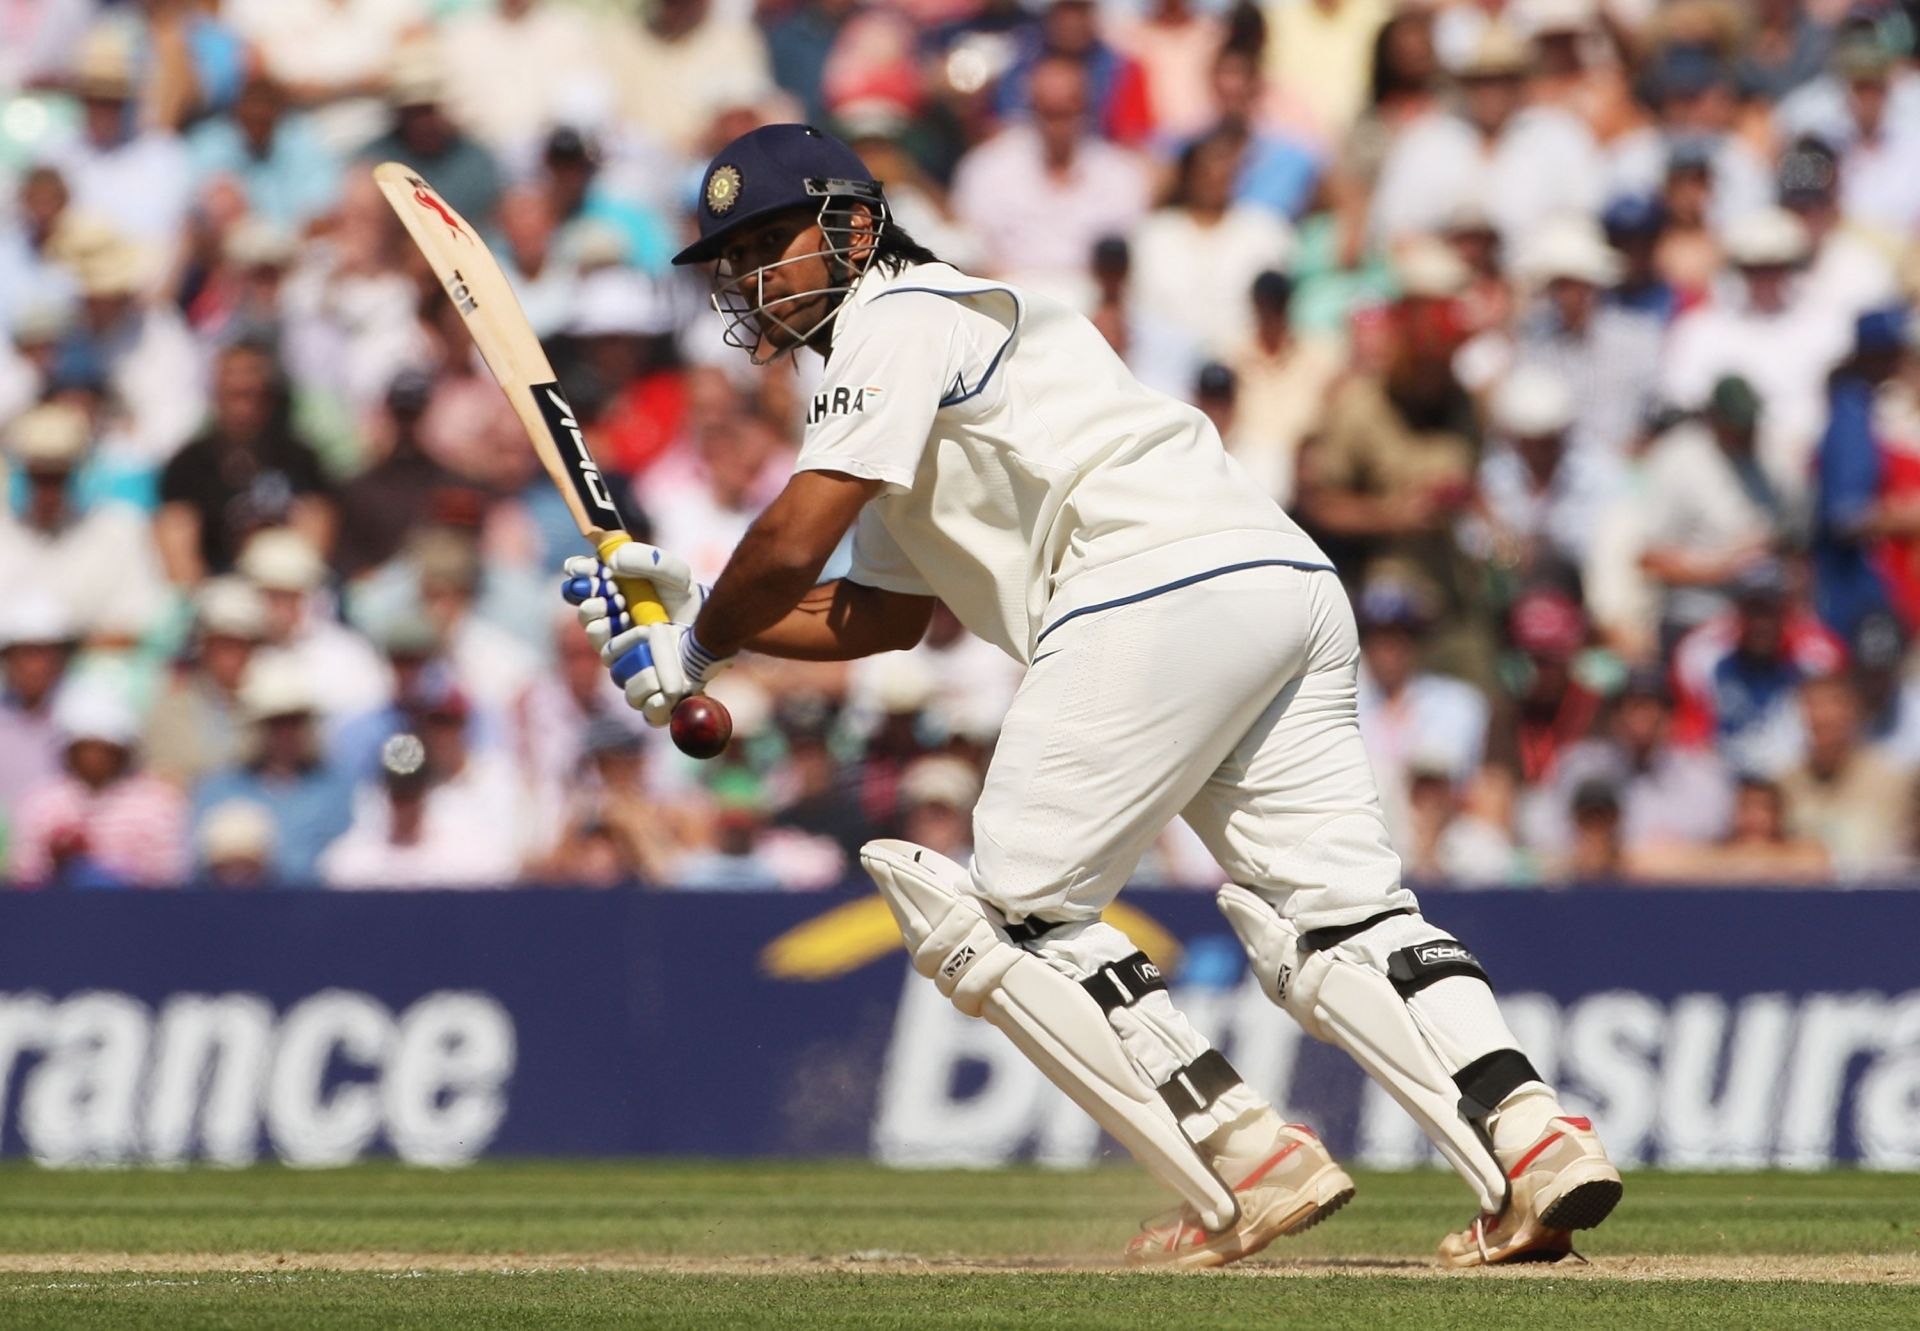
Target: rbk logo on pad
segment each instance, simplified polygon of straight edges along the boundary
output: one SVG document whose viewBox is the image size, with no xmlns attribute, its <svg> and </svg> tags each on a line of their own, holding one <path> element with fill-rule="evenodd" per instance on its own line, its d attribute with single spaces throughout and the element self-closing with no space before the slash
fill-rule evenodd
<svg viewBox="0 0 1920 1331">
<path fill-rule="evenodd" d="M 1421 964 L 1429 966 L 1447 962 L 1460 961 L 1476 965 L 1477 961 L 1469 951 L 1457 942 L 1447 941 L 1420 945 L 1413 949 L 1415 960 Z"/>
<path fill-rule="evenodd" d="M 943 977 L 950 980 L 955 978 L 965 970 L 975 959 L 977 954 L 969 944 L 958 950 L 942 964 L 941 973 Z"/>
<path fill-rule="evenodd" d="M 843 386 L 818 392 L 812 399 L 805 423 L 810 426 L 831 416 L 842 416 L 864 412 L 871 401 L 883 396 L 883 390 L 875 386 L 852 388 Z"/>
</svg>

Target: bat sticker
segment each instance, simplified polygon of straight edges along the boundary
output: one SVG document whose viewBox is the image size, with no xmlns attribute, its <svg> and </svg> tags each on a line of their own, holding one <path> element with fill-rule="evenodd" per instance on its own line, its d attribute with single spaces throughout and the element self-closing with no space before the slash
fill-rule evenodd
<svg viewBox="0 0 1920 1331">
<path fill-rule="evenodd" d="M 445 204 L 429 191 L 424 181 L 413 177 L 409 182 L 415 185 L 414 200 L 422 206 L 436 213 L 452 232 L 463 239 L 470 239 Z"/>
<path fill-rule="evenodd" d="M 575 491 L 583 504 L 606 515 L 603 530 L 627 530 L 625 519 L 613 497 L 604 477 L 589 451 L 572 408 L 555 382 L 531 385 L 533 396 L 564 461 Z"/>
</svg>

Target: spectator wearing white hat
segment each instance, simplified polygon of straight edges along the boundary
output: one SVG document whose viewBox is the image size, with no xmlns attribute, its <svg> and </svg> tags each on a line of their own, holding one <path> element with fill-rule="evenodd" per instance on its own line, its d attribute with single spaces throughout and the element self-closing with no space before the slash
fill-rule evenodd
<svg viewBox="0 0 1920 1331">
<path fill-rule="evenodd" d="M 206 404 L 203 355 L 179 314 L 166 302 L 151 298 L 158 272 L 156 258 L 109 225 L 81 218 L 63 226 L 57 241 L 62 259 L 75 274 L 82 296 L 78 344 L 100 368 L 84 377 L 102 376 L 116 410 L 117 427 L 101 449 L 127 467 L 145 472 L 161 466 L 177 451 L 199 422 Z"/>
<path fill-rule="evenodd" d="M 1449 888 L 1502 888 L 1522 885 L 1526 880 L 1526 864 L 1504 823 L 1508 778 L 1494 769 L 1485 769 L 1474 778 L 1463 782 L 1454 774 L 1443 755 L 1421 747 L 1408 758 L 1405 822 L 1396 825 L 1396 847 L 1410 881 L 1444 882 Z"/>
<path fill-rule="evenodd" d="M 1738 277 L 1719 286 L 1711 300 L 1682 316 L 1674 325 L 1663 365 L 1661 388 L 1665 401 L 1683 411 L 1703 408 L 1715 383 L 1729 375 L 1743 377 L 1759 396 L 1763 415 L 1758 453 L 1770 479 L 1790 504 L 1803 502 L 1809 488 L 1811 459 L 1825 421 L 1825 388 L 1828 375 L 1850 347 L 1851 324 L 1808 294 L 1798 277 L 1811 254 L 1806 226 L 1794 214 L 1777 207 L 1754 212 L 1727 229 L 1726 254 Z"/>
<path fill-rule="evenodd" d="M 1435 111 L 1407 128 L 1394 143 L 1382 167 L 1372 204 L 1370 230 L 1377 243 L 1390 243 L 1414 234 L 1436 231 L 1468 200 L 1483 200 L 1506 245 L 1521 244 L 1546 220 L 1561 212 L 1597 213 L 1603 201 L 1605 166 L 1590 131 L 1579 119 L 1557 108 L 1525 105 L 1524 84 L 1533 60 L 1527 46 L 1511 30 L 1497 24 L 1484 31 L 1470 58 L 1455 71 L 1462 90 L 1460 111 Z"/>
<path fill-rule="evenodd" d="M 221 345 L 248 339 L 276 349 L 287 363 L 291 379 L 305 380 L 314 352 L 313 330 L 287 318 L 284 303 L 286 280 L 301 254 L 295 233 L 263 217 L 250 215 L 234 221 L 194 264 L 200 280 L 188 279 L 188 287 L 181 294 L 195 334 L 204 344 Z"/>
<path fill-rule="evenodd" d="M 186 800 L 177 788 L 139 770 L 137 717 L 113 692 L 80 685 L 64 689 L 53 707 L 53 720 L 62 740 L 65 771 L 23 799 L 17 810 L 10 849 L 10 876 L 15 885 L 35 887 L 104 886 L 170 887 L 182 881 L 187 867 Z"/>
<path fill-rule="evenodd" d="M 249 730 L 244 759 L 207 777 L 193 791 L 194 826 L 201 830 L 212 811 L 236 798 L 259 805 L 271 815 L 274 827 L 273 879 L 278 886 L 312 885 L 321 852 L 351 824 L 353 807 L 352 778 L 325 758 L 315 731 L 316 695 L 312 681 L 297 661 L 258 654 L 248 667 L 238 695 L 240 714 Z"/>
<path fill-rule="evenodd" d="M 267 622 L 265 599 L 256 586 L 232 575 L 207 580 L 196 593 L 192 635 L 186 651 L 148 713 L 145 743 L 149 771 L 188 789 L 212 773 L 242 761 L 245 729 L 238 702 L 239 690 L 255 651 L 264 638 Z"/>
<path fill-rule="evenodd" d="M 596 462 L 628 476 L 639 476 L 657 461 L 679 435 L 687 407 L 685 381 L 671 354 L 673 313 L 668 292 L 655 279 L 629 267 L 606 267 L 580 278 L 572 299 L 566 332 L 581 345 L 583 375 L 593 387 L 590 396 L 603 402 L 590 421 Z"/>
<path fill-rule="evenodd" d="M 112 605 L 81 597 L 82 628 L 93 629 L 110 609 L 118 623 L 144 630 L 166 612 L 172 596 L 161 575 L 150 524 L 132 507 L 111 502 L 88 505 L 81 501 L 76 477 L 94 445 L 89 418 L 78 408 L 56 401 L 36 407 L 15 420 L 5 432 L 7 458 L 25 479 L 24 504 L 0 512 L 0 588 L 111 588 Z"/>
<path fill-rule="evenodd" d="M 71 187 L 76 208 L 85 214 L 110 219 L 130 237 L 161 251 L 175 242 L 188 212 L 192 174 L 184 144 L 169 130 L 140 126 L 136 113 L 134 31 L 127 25 L 104 20 L 91 29 L 81 43 L 70 71 L 70 87 L 83 106 L 80 137 L 55 147 L 50 155 Z"/>
<path fill-rule="evenodd" d="M 1518 361 L 1543 366 L 1561 377 L 1570 393 L 1573 418 L 1567 429 L 1572 449 L 1618 462 L 1631 450 L 1654 407 L 1665 329 L 1659 317 L 1604 300 L 1605 293 L 1619 281 L 1624 265 L 1594 220 L 1570 214 L 1544 225 L 1517 257 L 1517 276 L 1536 296 L 1520 320 L 1515 340 Z"/>
<path fill-rule="evenodd" d="M 54 700 L 69 667 L 80 633 L 69 608 L 48 589 L 28 587 L 0 597 L 0 822 L 9 818 L 20 800 L 52 778 L 59 771 L 61 740 L 52 715 Z"/>
<path fill-rule="evenodd" d="M 981 779 L 975 767 L 964 759 L 950 754 L 934 754 L 914 760 L 902 772 L 899 790 L 900 836 L 965 863 L 972 855 L 972 812 L 981 790 Z"/>
<path fill-rule="evenodd" d="M 195 848 L 202 875 L 210 885 L 229 890 L 249 890 L 271 885 L 275 829 L 271 812 L 253 801 L 235 798 L 209 809 L 199 825 Z"/>
<path fill-rule="evenodd" d="M 1495 442 L 1482 462 L 1479 476 L 1486 527 L 1471 538 L 1483 544 L 1484 554 L 1525 584 L 1544 578 L 1577 579 L 1586 562 L 1601 516 L 1625 486 L 1626 466 L 1617 456 L 1573 446 L 1577 418 L 1573 388 L 1556 368 L 1525 361 L 1502 380 L 1491 398 L 1490 423 Z"/>
<path fill-rule="evenodd" d="M 401 613 L 425 629 L 460 685 L 482 711 L 494 718 L 517 714 L 532 683 L 541 674 L 543 641 L 526 636 L 522 625 L 494 599 L 502 568 L 486 561 L 472 533 L 451 527 L 432 527 L 416 533 L 404 558 L 390 566 L 397 576 L 411 579 Z"/>
<path fill-rule="evenodd" d="M 308 537 L 291 527 L 273 527 L 254 534 L 240 553 L 237 572 L 261 592 L 267 612 L 264 645 L 272 654 L 297 663 L 311 681 L 318 709 L 331 719 L 366 711 L 384 701 L 389 689 L 388 669 L 366 637 L 332 617 L 324 589 L 328 569 Z"/>
</svg>

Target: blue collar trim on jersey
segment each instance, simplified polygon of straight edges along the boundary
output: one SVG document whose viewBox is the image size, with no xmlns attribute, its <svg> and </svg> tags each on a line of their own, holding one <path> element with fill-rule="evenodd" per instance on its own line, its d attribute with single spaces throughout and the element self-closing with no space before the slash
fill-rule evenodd
<svg viewBox="0 0 1920 1331">
<path fill-rule="evenodd" d="M 1065 624 L 1081 616 L 1138 602 L 1205 581 L 1236 572 L 1261 567 L 1288 567 L 1308 571 L 1336 571 L 1332 565 L 1285 559 L 1262 559 L 1233 564 L 1198 573 L 1130 595 L 1078 608 L 1068 613 L 1042 630 L 1035 640 L 1035 647 L 1051 633 Z"/>
<path fill-rule="evenodd" d="M 957 405 L 978 395 L 987 386 L 1017 333 L 1023 310 L 1019 296 L 1012 289 L 1001 286 L 985 286 L 970 290 L 957 290 L 914 286 L 910 287 L 891 287 L 879 293 L 875 299 L 906 292 L 916 292 L 956 299 L 992 294 L 1003 294 L 1012 301 L 1014 308 L 1013 326 L 978 382 L 969 389 L 959 376 L 938 403 L 941 408 Z"/>
</svg>

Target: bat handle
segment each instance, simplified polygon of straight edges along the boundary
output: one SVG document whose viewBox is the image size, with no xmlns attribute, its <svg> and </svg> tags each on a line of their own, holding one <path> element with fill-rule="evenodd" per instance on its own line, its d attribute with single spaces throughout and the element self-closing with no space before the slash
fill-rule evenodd
<svg viewBox="0 0 1920 1331">
<path fill-rule="evenodd" d="M 669 616 L 650 583 L 643 579 L 617 576 L 613 580 L 626 602 L 629 615 L 636 625 L 645 625 L 666 622 Z M 603 563 L 609 562 L 612 553 L 632 540 L 624 531 L 602 533 L 595 542 L 596 553 Z M 717 710 L 725 721 L 725 730 L 731 732 L 731 722 L 722 703 L 708 697 L 706 705 Z M 691 753 L 690 745 L 682 742 L 677 725 L 673 730 L 675 744 Z M 691 698 L 684 698 L 675 708 L 676 715 L 691 702 Z M 712 756 L 696 753 L 692 756 Z"/>
<path fill-rule="evenodd" d="M 666 622 L 669 617 L 651 584 L 643 579 L 617 576 L 613 579 L 626 601 L 629 614 L 635 624 L 644 625 Z M 602 563 L 609 563 L 613 552 L 631 542 L 631 537 L 621 530 L 602 534 L 596 542 L 596 552 Z"/>
</svg>

